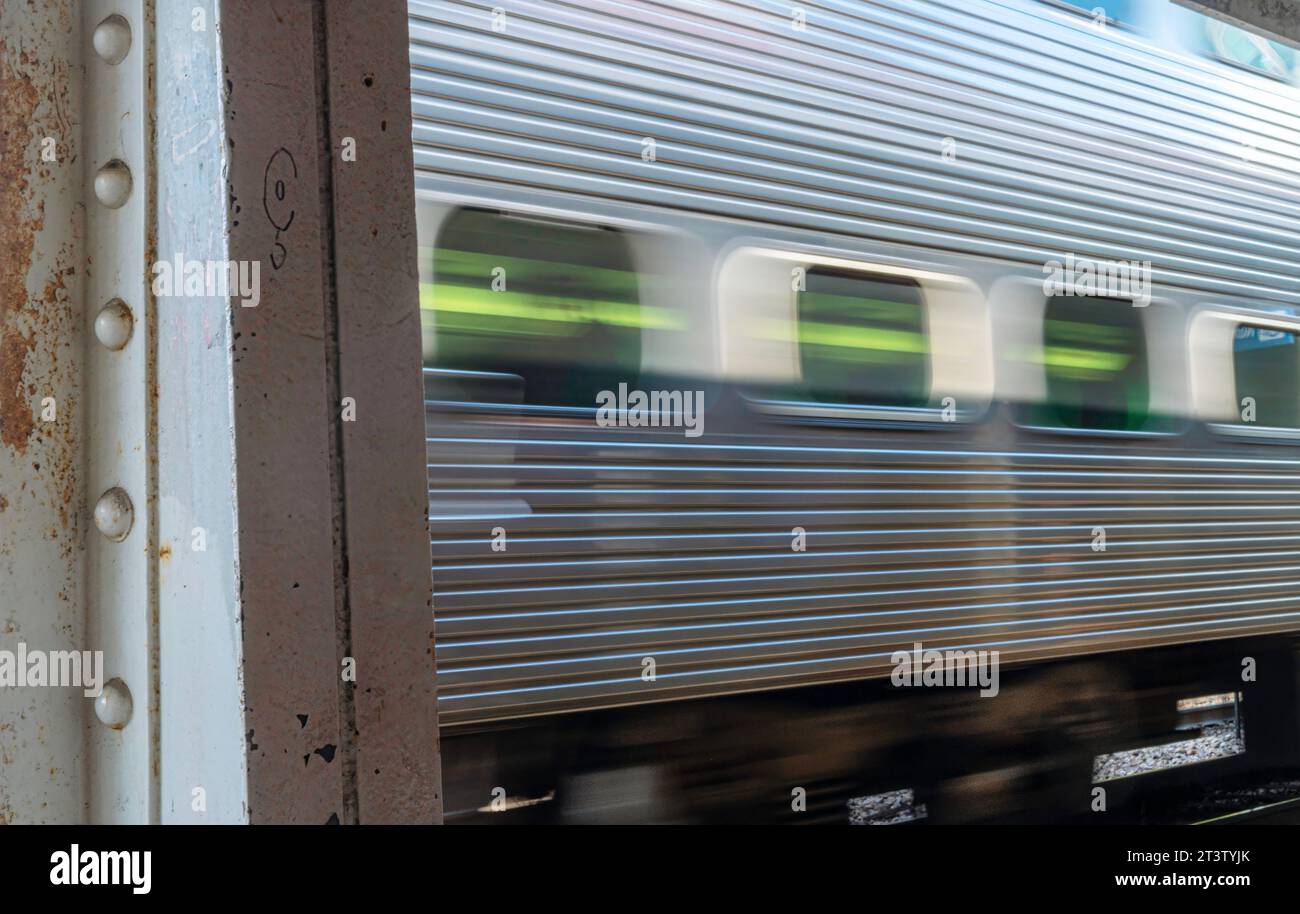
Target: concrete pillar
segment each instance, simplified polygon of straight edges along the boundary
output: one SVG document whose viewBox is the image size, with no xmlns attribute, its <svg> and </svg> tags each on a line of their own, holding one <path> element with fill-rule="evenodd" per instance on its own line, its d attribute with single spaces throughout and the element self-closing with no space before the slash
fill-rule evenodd
<svg viewBox="0 0 1300 914">
<path fill-rule="evenodd" d="M 248 819 L 254 822 L 433 822 L 441 816 L 432 640 L 432 617 L 405 5 L 400 2 L 267 4 L 258 0 L 218 0 L 207 35 L 196 37 L 190 5 L 158 9 L 158 258 L 233 261 L 258 270 L 258 298 L 157 298 L 160 540 L 172 546 L 171 568 L 161 567 L 163 806 L 183 800 L 193 781 L 220 782 L 231 769 L 222 750 L 214 763 L 192 751 L 210 737 L 164 707 L 172 694 L 199 700 L 216 687 L 223 740 L 240 719 Z M 214 669 L 166 662 L 188 651 L 213 650 Z M 175 744 L 190 748 L 184 777 L 165 773 Z M 196 525 L 208 528 L 207 553 L 190 551 L 190 532 Z M 196 818 L 178 804 L 176 819 Z"/>
</svg>

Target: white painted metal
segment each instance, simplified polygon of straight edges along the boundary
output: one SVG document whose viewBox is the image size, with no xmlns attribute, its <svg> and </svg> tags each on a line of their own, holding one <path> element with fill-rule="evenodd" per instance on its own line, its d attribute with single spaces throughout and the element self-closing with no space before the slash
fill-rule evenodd
<svg viewBox="0 0 1300 914">
<path fill-rule="evenodd" d="M 160 819 L 166 823 L 243 823 L 249 816 L 246 751 L 258 738 L 246 739 L 234 446 L 233 357 L 230 298 L 215 296 L 183 297 L 156 296 L 152 300 L 156 344 L 157 502 L 158 573 L 161 716 Z M 231 151 L 223 119 L 225 92 L 219 43 L 221 3 L 203 7 L 204 17 L 195 16 L 194 5 L 167 3 L 156 7 L 154 39 L 156 70 L 156 260 L 222 261 L 239 256 L 231 252 L 228 225 L 244 215 L 230 212 L 228 184 Z"/>
<path fill-rule="evenodd" d="M 141 319 L 124 347 L 116 352 L 95 344 L 86 347 L 86 481 L 88 498 L 96 500 L 111 489 L 120 488 L 133 505 L 133 521 L 120 542 L 92 529 L 86 544 L 87 629 L 90 649 L 103 651 L 105 679 L 120 678 L 133 697 L 131 716 L 119 730 L 93 719 L 87 735 L 91 770 L 89 819 L 97 823 L 137 823 L 157 821 L 158 714 L 156 610 L 151 564 L 155 547 L 153 483 L 150 474 L 148 355 L 152 335 L 148 320 Z M 85 73 L 82 162 L 85 170 L 86 275 L 84 316 L 86 339 L 94 339 L 94 324 L 101 306 L 120 298 L 138 315 L 147 315 L 146 254 L 148 250 L 151 154 L 147 140 L 150 123 L 148 85 L 151 45 L 144 0 L 85 0 L 80 7 Z M 92 47 L 96 27 L 113 14 L 128 22 L 132 37 L 124 57 L 116 65 L 107 61 Z"/>
</svg>

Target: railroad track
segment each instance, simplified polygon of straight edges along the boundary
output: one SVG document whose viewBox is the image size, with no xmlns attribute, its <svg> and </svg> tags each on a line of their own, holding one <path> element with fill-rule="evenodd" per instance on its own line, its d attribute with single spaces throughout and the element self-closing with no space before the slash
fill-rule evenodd
<svg viewBox="0 0 1300 914">
<path fill-rule="evenodd" d="M 1184 708 L 1178 710 L 1179 723 L 1177 729 L 1184 730 L 1202 727 L 1207 724 L 1232 723 L 1236 720 L 1237 712 L 1236 704 L 1232 700 L 1218 703 Z"/>
<path fill-rule="evenodd" d="M 1300 796 L 1279 801 L 1271 802 L 1233 812 L 1214 815 L 1212 817 L 1189 823 L 1195 825 L 1293 825 L 1300 824 Z"/>
</svg>

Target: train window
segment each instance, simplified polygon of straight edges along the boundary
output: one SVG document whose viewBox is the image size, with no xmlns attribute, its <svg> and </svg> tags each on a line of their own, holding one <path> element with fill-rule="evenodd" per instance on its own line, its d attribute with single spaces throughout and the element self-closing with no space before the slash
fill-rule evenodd
<svg viewBox="0 0 1300 914">
<path fill-rule="evenodd" d="M 1243 422 L 1269 428 L 1300 428 L 1300 401 L 1295 393 L 1300 389 L 1300 360 L 1295 333 L 1243 323 L 1237 325 L 1233 337 L 1233 371 L 1237 398 Z"/>
<path fill-rule="evenodd" d="M 1049 298 L 1044 314 L 1042 357 L 1046 387 L 1046 402 L 1029 408 L 1030 424 L 1079 429 L 1136 431 L 1145 429 L 1151 420 L 1148 357 L 1141 311 L 1124 299 L 1060 296 Z"/>
<path fill-rule="evenodd" d="M 466 208 L 453 212 L 441 226 L 433 252 L 432 283 L 422 284 L 421 299 L 427 365 L 456 376 L 485 379 L 467 399 L 501 401 L 538 405 L 595 408 L 597 392 L 635 381 L 641 373 L 641 329 L 654 324 L 654 310 L 640 305 L 637 275 L 627 234 L 615 229 Z"/>
<path fill-rule="evenodd" d="M 1217 61 L 1284 81 L 1293 81 L 1300 72 L 1300 57 L 1295 49 L 1240 27 L 1196 11 L 1182 11 L 1183 31 L 1192 47 L 1198 52 Z"/>
<path fill-rule="evenodd" d="M 879 277 L 816 268 L 809 270 L 797 299 L 798 316 L 797 339 L 804 395 L 820 403 L 892 406 L 924 406 L 929 400 L 930 355 L 924 305 L 920 287 L 914 280 Z"/>
</svg>

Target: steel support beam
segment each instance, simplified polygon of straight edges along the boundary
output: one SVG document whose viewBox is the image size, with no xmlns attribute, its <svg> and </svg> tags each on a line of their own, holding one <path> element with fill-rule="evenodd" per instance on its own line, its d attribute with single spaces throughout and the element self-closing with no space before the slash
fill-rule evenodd
<svg viewBox="0 0 1300 914">
<path fill-rule="evenodd" d="M 153 338 L 146 267 L 152 223 L 152 149 L 150 128 L 152 45 L 145 0 L 87 0 L 79 5 L 83 37 L 81 60 L 84 69 L 82 187 L 86 228 L 83 314 L 86 378 L 85 472 L 88 528 L 86 548 L 87 637 L 91 649 L 103 651 L 106 680 L 116 680 L 117 717 L 107 722 L 89 716 L 90 822 L 146 822 L 158 820 L 159 712 L 156 570 L 156 497 L 150 363 Z M 122 346 L 101 343 L 95 327 L 101 311 L 124 307 L 128 329 Z M 123 499 L 122 536 L 102 527 L 94 512 L 115 497 Z"/>
<path fill-rule="evenodd" d="M 0 822 L 435 822 L 441 818 L 405 3 L 107 0 L 0 2 L 0 473 L 0 649 L 103 650 L 106 677 L 120 680 L 115 700 L 93 708 L 77 688 L 0 688 Z"/>
</svg>

